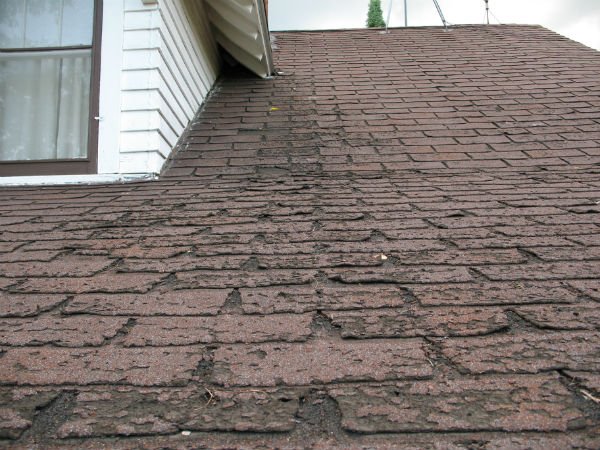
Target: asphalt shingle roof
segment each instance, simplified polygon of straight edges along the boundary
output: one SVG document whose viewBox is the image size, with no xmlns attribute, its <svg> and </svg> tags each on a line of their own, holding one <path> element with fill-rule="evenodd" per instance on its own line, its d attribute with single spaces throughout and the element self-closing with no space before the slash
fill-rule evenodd
<svg viewBox="0 0 600 450">
<path fill-rule="evenodd" d="M 275 33 L 275 56 L 280 75 L 267 81 L 236 72 L 222 79 L 159 181 L 118 185 L 1 189 L 0 197 L 0 437 L 7 446 L 250 448 L 599 448 L 600 407 L 600 53 L 536 26 L 474 26 L 410 29 Z"/>
</svg>

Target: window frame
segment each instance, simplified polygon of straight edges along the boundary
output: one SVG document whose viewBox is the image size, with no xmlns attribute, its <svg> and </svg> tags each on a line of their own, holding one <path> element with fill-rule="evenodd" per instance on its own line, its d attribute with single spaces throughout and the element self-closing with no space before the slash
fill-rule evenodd
<svg viewBox="0 0 600 450">
<path fill-rule="evenodd" d="M 57 51 L 73 49 L 91 49 L 91 68 L 90 91 L 87 149 L 87 157 L 80 159 L 69 159 L 0 161 L 0 177 L 9 176 L 63 175 L 86 174 L 96 174 L 98 170 L 98 142 L 99 122 L 100 66 L 102 31 L 103 0 L 94 0 L 94 8 L 92 42 L 91 46 L 76 46 L 32 48 L 21 48 L 1 49 L 0 53 L 12 53 Z"/>
</svg>

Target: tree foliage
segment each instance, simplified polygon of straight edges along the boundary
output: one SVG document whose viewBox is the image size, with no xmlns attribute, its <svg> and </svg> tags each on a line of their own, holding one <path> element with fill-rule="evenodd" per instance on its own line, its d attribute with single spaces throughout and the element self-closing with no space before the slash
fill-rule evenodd
<svg viewBox="0 0 600 450">
<path fill-rule="evenodd" d="M 383 18 L 383 14 L 381 6 L 381 0 L 370 0 L 366 25 L 370 28 L 377 27 L 385 27 L 385 22 Z"/>
</svg>

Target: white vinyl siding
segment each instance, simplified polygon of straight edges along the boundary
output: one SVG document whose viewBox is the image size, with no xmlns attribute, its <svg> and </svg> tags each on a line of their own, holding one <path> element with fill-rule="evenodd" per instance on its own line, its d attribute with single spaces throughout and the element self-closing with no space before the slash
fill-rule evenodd
<svg viewBox="0 0 600 450">
<path fill-rule="evenodd" d="M 218 76 L 219 60 L 216 47 L 212 38 L 202 2 L 194 0 L 160 0 L 154 5 L 144 5 L 141 0 L 124 0 L 124 20 L 120 136 L 120 173 L 159 172 L 163 163 L 187 126 L 199 109 Z"/>
</svg>

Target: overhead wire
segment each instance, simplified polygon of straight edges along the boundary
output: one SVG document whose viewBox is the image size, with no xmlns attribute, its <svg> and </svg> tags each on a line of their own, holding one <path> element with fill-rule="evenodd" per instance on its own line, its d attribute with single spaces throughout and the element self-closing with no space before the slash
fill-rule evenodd
<svg viewBox="0 0 600 450">
<path fill-rule="evenodd" d="M 492 11 L 490 11 L 490 13 L 494 19 L 495 19 L 498 24 L 502 24 L 502 22 L 494 15 Z"/>
</svg>

